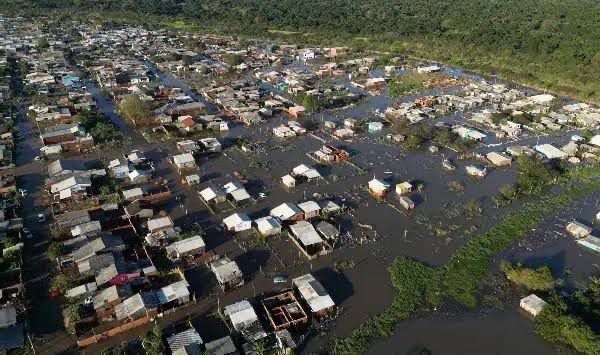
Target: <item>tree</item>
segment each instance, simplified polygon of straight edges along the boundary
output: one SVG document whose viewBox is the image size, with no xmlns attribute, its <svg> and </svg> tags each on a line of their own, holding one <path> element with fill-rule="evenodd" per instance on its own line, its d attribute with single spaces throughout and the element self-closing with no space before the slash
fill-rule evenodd
<svg viewBox="0 0 600 355">
<path fill-rule="evenodd" d="M 54 260 L 66 254 L 67 251 L 65 246 L 61 243 L 56 242 L 52 242 L 48 248 L 48 255 L 50 258 Z"/>
<path fill-rule="evenodd" d="M 319 110 L 321 107 L 320 103 L 318 99 L 318 98 L 313 95 L 304 95 L 304 97 L 302 101 L 302 105 L 308 110 L 315 111 Z"/>
<path fill-rule="evenodd" d="M 148 355 L 159 355 L 163 353 L 164 347 L 162 340 L 162 333 L 161 329 L 157 323 L 155 323 L 152 329 L 140 337 L 143 346 L 145 350 Z"/>
<path fill-rule="evenodd" d="M 64 274 L 61 273 L 56 275 L 52 282 L 51 287 L 52 290 L 55 290 L 61 293 L 64 293 L 65 291 L 77 286 L 77 282 L 74 278 Z"/>
<path fill-rule="evenodd" d="M 532 194 L 541 192 L 542 188 L 551 182 L 553 178 L 551 173 L 544 164 L 541 158 L 535 156 L 531 157 L 523 154 L 519 156 L 517 160 L 519 165 L 517 180 L 517 185 L 521 193 Z"/>
<path fill-rule="evenodd" d="M 36 45 L 38 49 L 46 49 L 50 47 L 50 45 L 46 38 L 40 38 L 39 40 L 38 38 Z"/>
<path fill-rule="evenodd" d="M 151 114 L 150 110 L 146 102 L 144 102 L 138 95 L 132 94 L 134 95 L 129 95 L 122 99 L 118 106 L 118 113 L 128 120 L 132 121 L 135 124 L 141 123 L 148 118 Z"/>
</svg>

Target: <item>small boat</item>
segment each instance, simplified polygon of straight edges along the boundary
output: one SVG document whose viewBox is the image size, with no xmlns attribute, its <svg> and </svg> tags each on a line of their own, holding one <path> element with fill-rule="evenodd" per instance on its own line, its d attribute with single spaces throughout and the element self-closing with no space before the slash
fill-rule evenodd
<svg viewBox="0 0 600 355">
<path fill-rule="evenodd" d="M 456 170 L 456 166 L 452 164 L 450 160 L 448 159 L 444 159 L 442 163 L 442 164 L 445 169 L 449 171 L 453 171 Z"/>
</svg>

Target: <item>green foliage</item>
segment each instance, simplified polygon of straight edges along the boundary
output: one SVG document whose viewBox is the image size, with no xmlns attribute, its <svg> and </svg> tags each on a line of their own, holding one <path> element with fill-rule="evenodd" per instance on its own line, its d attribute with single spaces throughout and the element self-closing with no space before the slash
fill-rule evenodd
<svg viewBox="0 0 600 355">
<path fill-rule="evenodd" d="M 546 340 L 550 342 L 568 345 L 577 351 L 584 354 L 596 355 L 600 354 L 600 341 L 588 325 L 574 315 L 568 313 L 568 307 L 564 300 L 557 296 L 554 296 L 549 299 L 548 304 L 535 319 L 536 332 Z"/>
<path fill-rule="evenodd" d="M 67 252 L 67 248 L 61 243 L 53 242 L 49 245 L 48 250 L 48 256 L 53 260 L 54 260 L 66 254 Z"/>
<path fill-rule="evenodd" d="M 405 75 L 391 81 L 388 85 L 388 95 L 392 97 L 398 97 L 405 96 L 413 94 L 420 92 L 424 90 L 423 80 L 424 76 L 420 74 L 413 74 L 409 75 Z"/>
<path fill-rule="evenodd" d="M 501 270 L 509 280 L 517 284 L 525 287 L 529 290 L 539 290 L 546 291 L 554 288 L 554 280 L 550 270 L 547 266 L 543 266 L 536 269 L 527 268 L 520 264 L 513 265 L 506 261 L 502 261 L 500 265 Z"/>
<path fill-rule="evenodd" d="M 600 277 L 591 277 L 586 288 L 578 290 L 574 293 L 574 301 L 575 299 L 577 313 L 581 315 L 585 319 L 590 322 L 598 322 L 600 319 Z"/>
<path fill-rule="evenodd" d="M 157 323 L 155 323 L 152 329 L 146 333 L 141 335 L 140 339 L 145 350 L 147 355 L 159 355 L 163 353 L 164 347 L 162 340 L 162 333 L 161 329 Z"/>
<path fill-rule="evenodd" d="M 141 124 L 148 120 L 151 115 L 151 112 L 146 102 L 144 102 L 138 95 L 132 94 L 134 95 L 129 95 L 122 99 L 119 103 L 117 109 L 119 114 L 125 118 L 125 119 L 129 120 L 135 124 Z"/>
<path fill-rule="evenodd" d="M 114 124 L 108 120 L 108 118 L 96 110 L 86 110 L 79 113 L 78 115 L 80 122 L 86 131 L 90 133 L 94 139 L 95 143 L 100 144 L 111 142 L 119 142 L 122 138 L 122 134 Z"/>
<path fill-rule="evenodd" d="M 551 172 L 544 164 L 541 158 L 536 156 L 532 157 L 524 154 L 518 157 L 517 159 L 519 166 L 517 181 L 518 188 L 521 193 L 532 194 L 541 192 L 542 188 L 547 185 L 552 181 L 553 177 Z"/>
</svg>

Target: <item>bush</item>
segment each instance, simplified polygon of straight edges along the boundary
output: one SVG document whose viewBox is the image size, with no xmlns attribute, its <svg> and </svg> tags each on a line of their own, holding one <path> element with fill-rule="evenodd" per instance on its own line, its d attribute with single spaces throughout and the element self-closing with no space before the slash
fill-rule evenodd
<svg viewBox="0 0 600 355">
<path fill-rule="evenodd" d="M 536 269 L 527 268 L 520 264 L 513 265 L 506 261 L 502 261 L 500 265 L 501 270 L 509 280 L 516 284 L 526 287 L 529 290 L 540 290 L 544 291 L 554 289 L 554 280 L 550 270 L 547 266 L 543 266 Z"/>
</svg>

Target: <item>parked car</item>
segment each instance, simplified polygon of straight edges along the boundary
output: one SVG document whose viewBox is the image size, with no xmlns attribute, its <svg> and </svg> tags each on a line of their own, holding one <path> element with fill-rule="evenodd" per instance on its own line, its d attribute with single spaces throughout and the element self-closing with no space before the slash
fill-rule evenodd
<svg viewBox="0 0 600 355">
<path fill-rule="evenodd" d="M 277 284 L 278 283 L 284 283 L 288 281 L 288 277 L 285 275 L 279 275 L 274 278 L 273 282 Z"/>
<path fill-rule="evenodd" d="M 41 223 L 45 222 L 46 220 L 46 218 L 44 214 L 43 213 L 39 213 L 37 216 L 38 218 L 38 222 Z"/>
<path fill-rule="evenodd" d="M 31 239 L 33 236 L 31 232 L 28 228 L 23 228 L 22 230 L 23 234 L 26 239 Z"/>
</svg>

